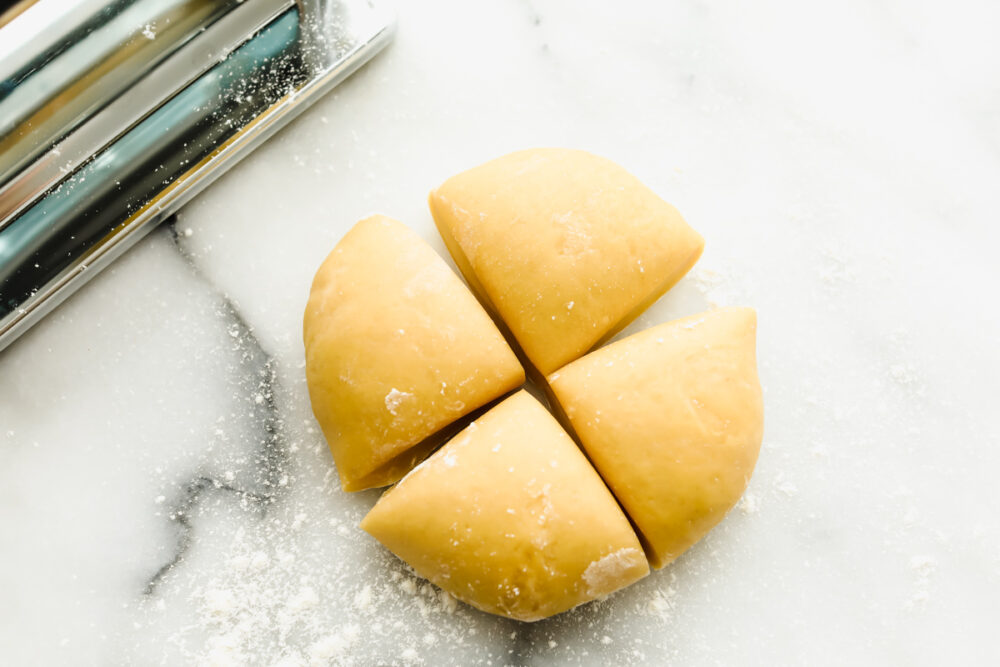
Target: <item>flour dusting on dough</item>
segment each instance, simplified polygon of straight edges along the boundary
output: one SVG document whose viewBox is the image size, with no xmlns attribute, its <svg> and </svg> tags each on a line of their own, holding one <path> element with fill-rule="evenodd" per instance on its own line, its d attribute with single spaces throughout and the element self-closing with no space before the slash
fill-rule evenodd
<svg viewBox="0 0 1000 667">
<path fill-rule="evenodd" d="M 588 596 L 601 597 L 609 594 L 623 585 L 623 577 L 640 563 L 645 558 L 638 549 L 629 547 L 620 549 L 604 556 L 598 560 L 591 562 L 585 571 L 583 577 L 588 587 Z"/>
<path fill-rule="evenodd" d="M 413 397 L 413 394 L 400 391 L 395 388 L 391 388 L 385 398 L 385 404 L 387 409 L 393 416 L 397 416 L 397 411 L 401 403 L 405 400 Z"/>
<path fill-rule="evenodd" d="M 589 224 L 573 211 L 569 210 L 563 213 L 553 215 L 552 221 L 562 229 L 562 245 L 561 250 L 562 254 L 571 255 L 582 254 L 591 250 L 593 243 L 593 234 Z"/>
<path fill-rule="evenodd" d="M 449 285 L 449 280 L 453 277 L 446 267 L 436 264 L 428 264 L 410 278 L 403 287 L 403 294 L 410 299 L 419 298 L 429 293 L 438 293 L 445 292 Z"/>
</svg>

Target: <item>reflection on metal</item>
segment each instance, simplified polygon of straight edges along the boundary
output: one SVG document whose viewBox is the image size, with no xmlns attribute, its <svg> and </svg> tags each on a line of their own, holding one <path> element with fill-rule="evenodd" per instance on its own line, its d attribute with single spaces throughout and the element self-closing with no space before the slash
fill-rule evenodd
<svg viewBox="0 0 1000 667">
<path fill-rule="evenodd" d="M 58 17 L 61 38 L 47 31 L 48 40 L 35 40 L 29 53 L 4 54 L 0 45 L 0 144 L 0 224 L 0 350 L 93 275 L 324 93 L 343 80 L 390 40 L 393 25 L 385 13 L 367 1 L 289 0 L 200 1 L 122 0 L 100 5 L 106 21 L 95 24 L 92 16 Z M 195 31 L 189 14 L 173 15 L 164 45 L 152 50 L 125 32 L 100 32 L 124 15 L 147 43 L 162 37 L 156 18 L 138 24 L 137 16 L 165 16 L 167 9 L 193 12 L 202 23 Z M 92 82 L 107 79 L 116 92 L 101 99 L 78 77 L 79 70 Z M 49 93 L 20 98 L 17 91 L 42 74 L 47 84 L 36 89 Z M 115 35 L 116 43 L 73 52 L 96 35 Z M 28 11 L 0 31 L 0 44 L 32 13 Z M 79 67 L 85 55 L 98 64 Z M 46 108 L 67 111 L 38 115 Z M 43 8 L 48 0 L 41 0 L 31 10 Z M 74 66 L 61 69 L 55 65 L 69 62 Z"/>
</svg>

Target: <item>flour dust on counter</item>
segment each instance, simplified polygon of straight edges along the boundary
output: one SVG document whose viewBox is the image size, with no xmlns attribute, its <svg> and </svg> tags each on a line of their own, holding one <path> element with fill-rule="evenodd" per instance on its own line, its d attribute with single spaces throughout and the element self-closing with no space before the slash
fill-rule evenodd
<svg viewBox="0 0 1000 667">
<path fill-rule="evenodd" d="M 243 510 L 263 513 L 287 484 L 287 453 L 284 446 L 281 421 L 275 401 L 276 380 L 272 357 L 265 352 L 230 299 L 206 283 L 206 287 L 215 294 L 218 304 L 217 314 L 227 323 L 226 332 L 231 342 L 230 352 L 233 360 L 230 364 L 234 400 L 243 405 L 245 413 L 228 415 L 251 429 L 249 434 L 240 433 L 238 437 L 247 442 L 256 444 L 256 451 L 239 454 L 222 462 L 225 469 L 214 475 L 200 471 L 185 483 L 180 494 L 168 501 L 166 496 L 156 496 L 157 505 L 166 503 L 166 516 L 176 526 L 177 540 L 173 556 L 149 578 L 144 591 L 147 596 L 153 595 L 162 580 L 182 560 L 192 543 L 192 514 L 208 494 L 215 493 L 229 494 L 236 499 Z M 165 226 L 166 232 L 197 278 L 204 281 L 182 241 L 193 233 L 190 228 L 180 231 L 176 229 L 176 218 L 172 218 Z M 225 415 L 219 415 L 209 450 L 215 450 L 217 439 L 223 446 L 231 436 Z"/>
</svg>

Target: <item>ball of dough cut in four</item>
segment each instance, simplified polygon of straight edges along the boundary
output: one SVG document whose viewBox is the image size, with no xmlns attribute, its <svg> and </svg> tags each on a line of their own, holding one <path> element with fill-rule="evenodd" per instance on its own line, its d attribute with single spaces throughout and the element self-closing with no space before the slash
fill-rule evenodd
<svg viewBox="0 0 1000 667">
<path fill-rule="evenodd" d="M 681 278 L 699 258 L 704 244 L 702 237 L 687 225 L 678 212 L 623 168 L 606 159 L 578 150 L 547 148 L 515 152 L 452 177 L 430 194 L 429 202 L 434 220 L 453 258 L 482 301 L 497 313 L 535 369 L 543 376 L 576 359 L 623 328 Z"/>
<path fill-rule="evenodd" d="M 421 574 L 457 598 L 487 612 L 527 621 L 545 618 L 625 586 L 676 558 L 720 521 L 742 493 L 754 467 L 762 435 L 762 406 L 754 351 L 755 315 L 751 309 L 725 309 L 661 325 L 579 358 L 627 325 L 685 274 L 700 256 L 704 242 L 674 210 L 618 165 L 580 150 L 538 149 L 511 154 L 453 177 L 430 195 L 431 212 L 453 258 L 496 324 L 430 247 L 399 222 L 377 215 L 358 223 L 337 246 L 316 274 L 304 320 L 308 383 L 314 411 L 333 452 L 345 491 L 400 482 L 384 494 L 361 526 Z M 411 468 L 449 436 L 449 424 L 524 383 L 524 372 L 496 326 L 516 345 L 564 425 L 581 440 L 590 463 L 549 413 L 523 390 L 494 407 L 417 468 Z"/>
<path fill-rule="evenodd" d="M 590 458 L 639 531 L 655 569 L 672 561 L 714 527 L 743 494 L 756 462 L 763 434 L 762 395 L 757 373 L 755 345 L 756 315 L 750 308 L 726 308 L 661 324 L 599 349 L 548 376 L 549 385 L 569 423 Z"/>
<path fill-rule="evenodd" d="M 504 400 L 469 426 L 382 496 L 360 525 L 423 576 L 458 599 L 487 612 L 525 621 L 545 618 L 624 587 L 649 573 L 648 563 L 632 527 L 604 483 L 569 436 L 545 408 L 524 390 Z"/>
<path fill-rule="evenodd" d="M 358 223 L 345 235 L 317 271 L 303 319 L 307 382 L 314 413 L 332 450 L 343 489 L 350 491 L 389 484 L 400 478 L 444 439 L 441 431 L 461 417 L 522 385 L 525 372 L 491 319 L 460 279 L 421 238 L 398 221 L 375 215 Z"/>
</svg>

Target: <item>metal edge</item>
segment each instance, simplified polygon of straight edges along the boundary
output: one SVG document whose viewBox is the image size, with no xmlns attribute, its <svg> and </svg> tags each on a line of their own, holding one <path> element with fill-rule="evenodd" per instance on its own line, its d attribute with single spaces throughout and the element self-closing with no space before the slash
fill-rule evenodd
<svg viewBox="0 0 1000 667">
<path fill-rule="evenodd" d="M 323 95 L 355 72 L 388 44 L 395 32 L 396 25 L 393 17 L 388 17 L 386 23 L 363 42 L 359 43 L 332 66 L 314 76 L 301 87 L 278 101 L 135 213 L 114 232 L 110 234 L 74 265 L 65 270 L 18 308 L 0 321 L 0 352 L 6 348 L 23 333 L 153 229 L 267 139 L 304 111 Z"/>
<path fill-rule="evenodd" d="M 98 152 L 109 145 L 177 93 L 222 60 L 250 36 L 255 34 L 294 4 L 294 0 L 257 0 L 256 6 L 250 3 L 219 19 L 207 30 L 197 35 L 126 92 L 36 159 L 25 169 L 0 188 L 0 231 L 21 213 L 66 178 Z M 205 48 L 205 56 L 192 67 L 187 54 Z M 212 44 L 222 34 L 221 45 Z"/>
</svg>

